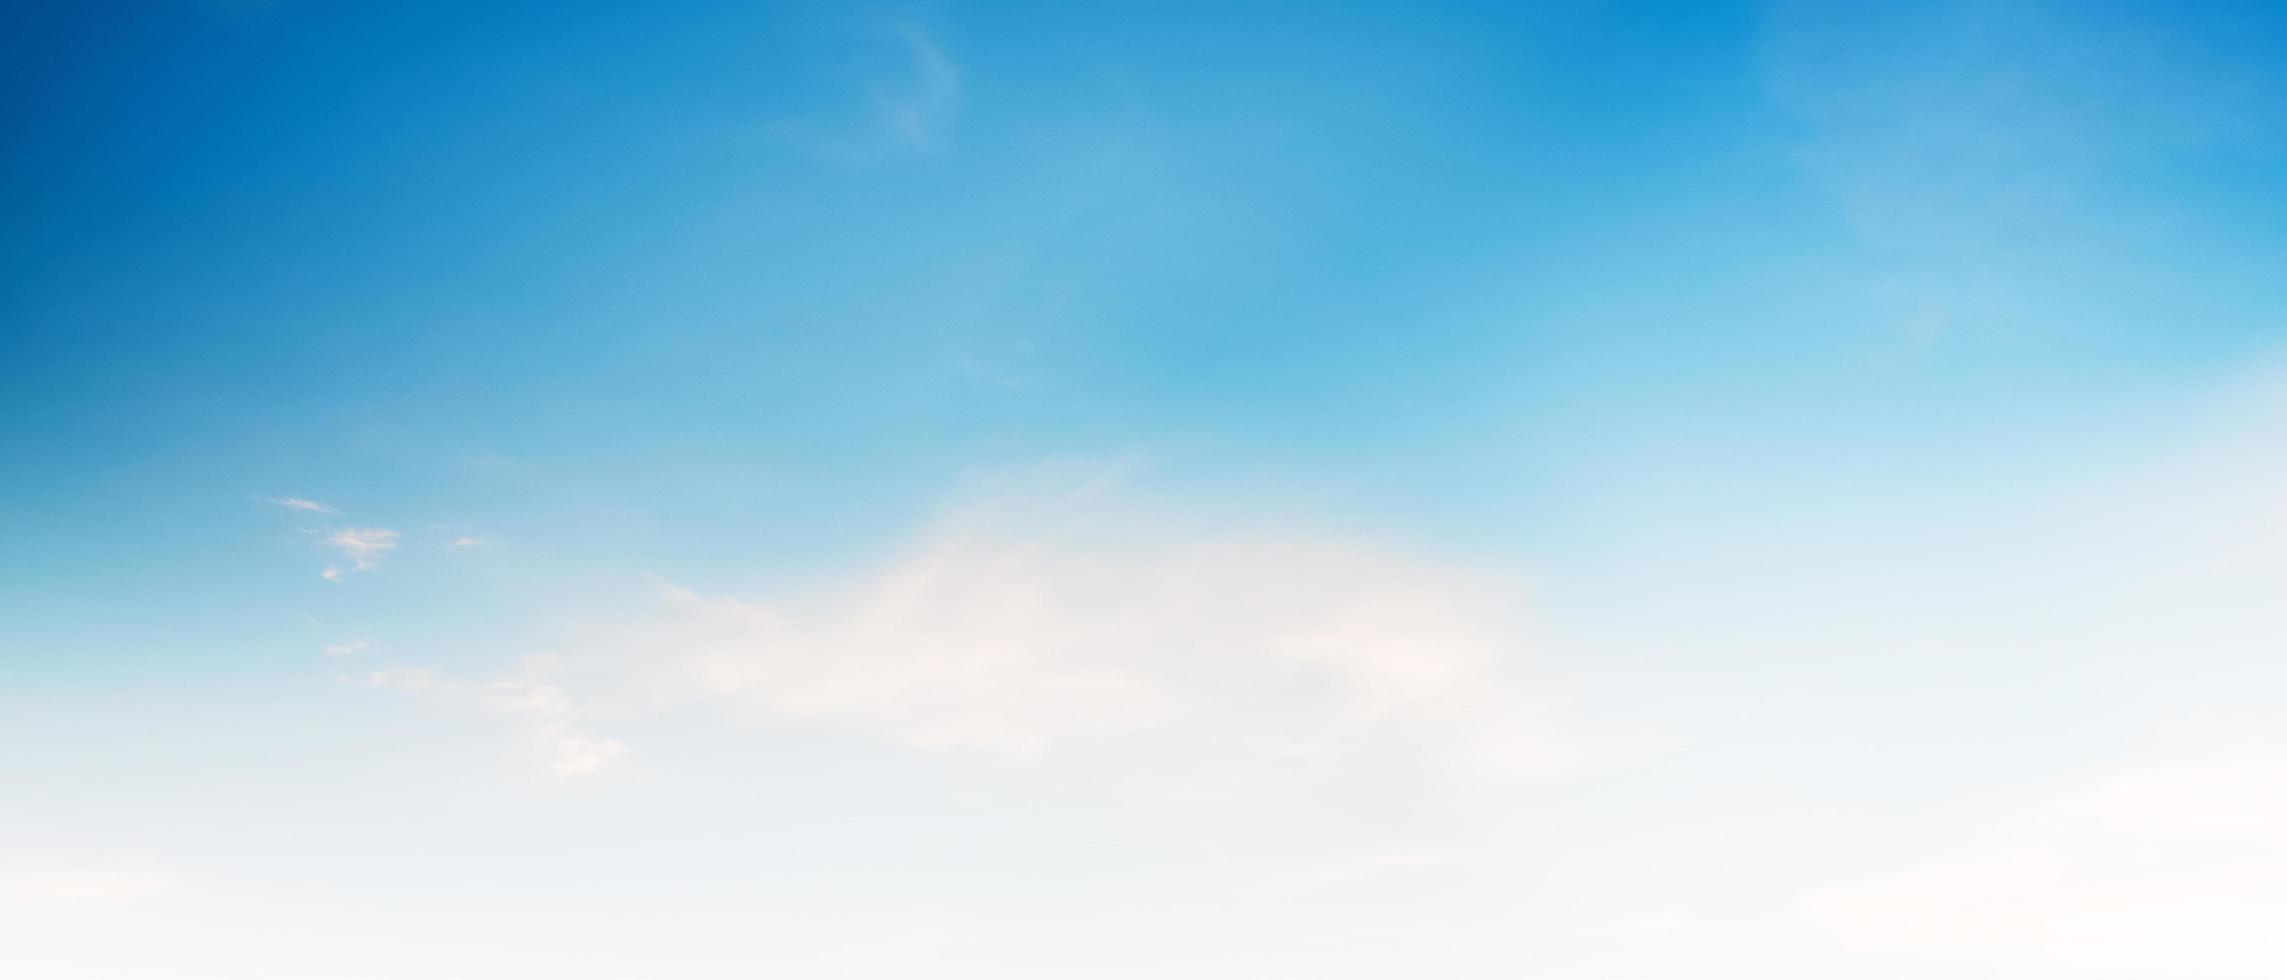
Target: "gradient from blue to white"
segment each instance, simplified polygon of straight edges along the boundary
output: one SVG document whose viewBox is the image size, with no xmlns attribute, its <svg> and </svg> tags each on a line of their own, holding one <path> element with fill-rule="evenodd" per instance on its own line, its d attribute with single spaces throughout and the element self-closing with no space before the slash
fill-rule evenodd
<svg viewBox="0 0 2287 980">
<path fill-rule="evenodd" d="M 2287 959 L 2287 9 L 2264 3 L 1085 5 L 209 3 L 13 4 L 0 30 L 0 975 L 48 978 L 983 977 L 2116 978 L 2277 977 Z"/>
</svg>

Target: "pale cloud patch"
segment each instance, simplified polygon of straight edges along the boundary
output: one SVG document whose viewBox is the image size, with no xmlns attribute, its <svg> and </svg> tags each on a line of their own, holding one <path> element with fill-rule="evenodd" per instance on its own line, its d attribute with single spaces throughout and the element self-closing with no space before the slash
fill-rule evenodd
<svg viewBox="0 0 2287 980">
<path fill-rule="evenodd" d="M 387 528 L 369 527 L 347 527 L 337 529 L 326 536 L 326 543 L 339 552 L 349 565 L 348 571 L 364 571 L 375 567 L 386 553 L 398 546 L 399 532 Z M 343 570 L 329 567 L 324 576 L 330 580 L 340 581 Z"/>
<path fill-rule="evenodd" d="M 271 503 L 286 509 L 301 512 L 323 514 L 337 514 L 338 510 L 328 505 L 307 499 L 295 497 L 284 497 L 282 498 L 271 498 Z"/>
<path fill-rule="evenodd" d="M 162 874 L 146 872 L 72 870 L 0 876 L 0 906 L 56 910 L 98 909 L 119 906 L 158 894 L 170 885 L 170 878 Z"/>
<path fill-rule="evenodd" d="M 1853 943 L 2106 974 L 2173 976 L 2287 967 L 2287 740 L 2268 739 L 2213 746 L 2197 752 L 2133 762 L 2061 783 L 1976 820 L 1951 843 L 1900 867 L 1816 891 L 1801 901 L 1801 918 Z"/>
<path fill-rule="evenodd" d="M 654 616 L 577 636 L 568 653 L 494 680 L 457 683 L 458 692 L 549 690 L 548 719 L 697 710 L 736 718 L 836 730 L 929 753 L 966 755 L 1015 763 L 1070 761 L 1117 772 L 1175 794 L 1218 796 L 1274 783 L 1373 771 L 1513 776 L 1577 765 L 1579 747 L 1560 740 L 1518 661 L 1532 652 L 1532 634 L 1515 587 L 1495 576 L 1375 545 L 1322 535 L 1207 529 L 1108 491 L 1117 474 L 1086 468 L 956 506 L 899 555 L 872 571 L 772 603 L 668 589 Z"/>
<path fill-rule="evenodd" d="M 448 547 L 457 550 L 473 549 L 489 547 L 498 543 L 496 539 L 472 536 L 460 536 L 454 538 L 448 543 Z"/>
<path fill-rule="evenodd" d="M 918 749 L 1022 761 L 1058 756 L 1086 757 L 1185 784 L 1241 784 L 1271 772 L 1304 779 L 1407 756 L 1416 764 L 1538 769 L 1560 761 L 1536 728 L 1541 715 L 1505 674 L 1515 637 L 1501 616 L 1498 588 L 1463 571 L 1363 545 L 1311 537 L 1238 534 L 1137 541 L 1070 526 L 1046 533 L 956 518 L 885 569 L 807 601 L 778 605 L 674 591 L 661 618 L 633 629 L 623 643 L 646 654 L 634 667 L 633 688 L 667 700 L 711 704 L 739 714 L 842 729 Z"/>
<path fill-rule="evenodd" d="M 339 657 L 352 656 L 364 653 L 371 649 L 372 643 L 365 639 L 353 639 L 346 641 L 326 645 L 323 649 L 323 653 L 329 657 Z"/>
<path fill-rule="evenodd" d="M 366 686 L 406 693 L 513 723 L 522 730 L 530 750 L 549 772 L 564 779 L 592 776 L 611 766 L 627 749 L 617 740 L 596 736 L 583 729 L 563 688 L 551 679 L 556 663 L 551 657 L 530 657 L 515 670 L 497 677 L 471 681 L 441 677 L 425 667 L 396 667 L 373 672 L 366 679 Z"/>
</svg>

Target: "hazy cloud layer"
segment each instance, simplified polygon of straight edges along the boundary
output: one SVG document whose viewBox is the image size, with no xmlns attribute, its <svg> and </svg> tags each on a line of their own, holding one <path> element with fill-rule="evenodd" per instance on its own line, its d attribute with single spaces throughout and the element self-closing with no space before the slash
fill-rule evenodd
<svg viewBox="0 0 2287 980">
<path fill-rule="evenodd" d="M 1997 810 L 1965 829 L 1956 840 L 1903 867 L 1812 893 L 1800 907 L 1805 919 L 1857 943 L 2108 974 L 2175 975 L 2255 968 L 2287 969 L 2287 740 L 2269 739 L 2219 745 L 2173 757 L 2138 761 L 2074 778 Z"/>
<path fill-rule="evenodd" d="M 68 870 L 29 873 L 0 877 L 0 906 L 55 910 L 98 909 L 121 905 L 156 895 L 170 884 L 168 876 L 151 872 L 95 870 Z"/>
<path fill-rule="evenodd" d="M 1311 778 L 1363 767 L 1435 768 L 1506 775 L 1565 766 L 1574 747 L 1558 744 L 1518 664 L 1533 652 L 1516 590 L 1489 576 L 1384 548 L 1315 535 L 1214 532 L 1137 533 L 1182 522 L 1146 519 L 1134 505 L 1084 487 L 982 500 L 951 512 L 879 569 L 783 602 L 758 602 L 669 589 L 654 617 L 580 636 L 564 656 L 534 659 L 508 678 L 449 684 L 425 674 L 387 674 L 384 687 L 447 692 L 558 727 L 576 720 L 692 710 L 844 731 L 925 751 L 1027 762 L 1062 756 L 1102 761 L 1177 792 L 1222 792 L 1265 777 Z M 572 748 L 581 762 L 558 771 L 593 771 L 586 748 Z"/>
</svg>

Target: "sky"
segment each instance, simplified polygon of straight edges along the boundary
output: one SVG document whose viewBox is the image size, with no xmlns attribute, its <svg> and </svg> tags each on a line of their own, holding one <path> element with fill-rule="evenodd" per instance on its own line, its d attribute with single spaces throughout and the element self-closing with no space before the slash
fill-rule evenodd
<svg viewBox="0 0 2287 980">
<path fill-rule="evenodd" d="M 2248 980 L 2287 972 L 2287 178 L 2287 8 L 2260 2 L 1056 4 L 316 4 L 289 0 L 7 5 L 0 23 L 0 974 L 46 978 L 437 980 L 814 977 Z"/>
</svg>

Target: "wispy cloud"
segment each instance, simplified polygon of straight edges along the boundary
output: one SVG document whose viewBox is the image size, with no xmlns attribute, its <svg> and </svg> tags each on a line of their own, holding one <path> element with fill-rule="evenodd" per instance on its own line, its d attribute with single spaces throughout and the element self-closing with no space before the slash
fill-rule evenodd
<svg viewBox="0 0 2287 980">
<path fill-rule="evenodd" d="M 960 70 L 934 37 L 916 24 L 905 23 L 889 29 L 902 56 L 899 70 L 872 78 L 866 85 L 867 99 L 860 119 L 822 125 L 810 120 L 792 120 L 777 127 L 781 135 L 803 147 L 827 157 L 857 164 L 871 164 L 889 156 L 934 154 L 944 149 L 950 128 L 962 104 L 963 87 Z"/>
<path fill-rule="evenodd" d="M 349 571 L 364 571 L 375 567 L 385 553 L 397 547 L 399 533 L 392 529 L 371 527 L 363 528 L 349 527 L 335 530 L 326 537 L 327 544 L 339 551 L 349 564 Z M 338 567 L 330 567 L 322 575 L 330 581 L 341 581 L 346 571 Z"/>
<path fill-rule="evenodd" d="M 337 551 L 343 563 L 327 567 L 321 571 L 321 577 L 330 582 L 343 582 L 350 573 L 369 570 L 376 566 L 384 555 L 398 546 L 400 533 L 390 528 L 348 526 L 321 532 L 313 528 L 303 528 L 303 533 L 322 534 L 325 545 Z M 336 515 L 340 512 L 332 506 L 299 497 L 269 498 L 276 505 L 291 511 L 312 514 Z"/>
<path fill-rule="evenodd" d="M 365 639 L 355 639 L 326 645 L 323 649 L 325 656 L 334 657 L 352 656 L 366 652 L 371 648 L 371 642 Z"/>
<path fill-rule="evenodd" d="M 552 774 L 568 778 L 591 776 L 607 768 L 624 754 L 627 748 L 617 740 L 596 736 L 584 731 L 564 690 L 552 679 L 557 663 L 552 658 L 534 657 L 504 676 L 476 681 L 446 679 L 423 667 L 396 667 L 374 672 L 365 679 L 368 687 L 401 692 L 449 704 L 483 715 L 512 722 L 521 728 L 532 751 Z"/>
<path fill-rule="evenodd" d="M 590 710 L 617 715 L 684 706 L 839 729 L 933 753 L 963 753 L 1005 760 L 1086 759 L 1183 794 L 1220 792 L 1374 766 L 1518 774 L 1571 762 L 1513 664 L 1530 646 L 1507 585 L 1477 572 L 1354 542 L 1310 536 L 1176 531 L 1140 538 L 1135 529 L 1182 523 L 1096 494 L 1029 492 L 962 507 L 938 523 L 900 560 L 799 602 L 775 605 L 669 590 L 658 616 L 580 637 L 570 658 L 526 666 L 507 678 L 436 684 L 462 692 L 550 691 L 545 718 L 557 732 Z"/>
<path fill-rule="evenodd" d="M 897 83 L 876 84 L 871 97 L 879 122 L 895 144 L 913 152 L 934 152 L 941 147 L 945 131 L 958 107 L 962 88 L 959 71 L 933 38 L 917 26 L 905 23 L 896 29 L 909 57 L 910 75 Z"/>
<path fill-rule="evenodd" d="M 488 547 L 498 543 L 496 539 L 471 536 L 459 536 L 450 541 L 448 547 L 455 549 L 466 549 Z"/>
</svg>

